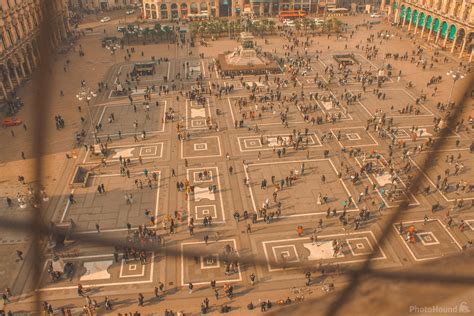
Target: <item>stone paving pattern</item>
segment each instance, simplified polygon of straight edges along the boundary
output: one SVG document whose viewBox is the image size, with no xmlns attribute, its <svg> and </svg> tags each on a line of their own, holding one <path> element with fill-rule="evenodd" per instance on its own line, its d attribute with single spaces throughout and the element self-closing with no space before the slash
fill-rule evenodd
<svg viewBox="0 0 474 316">
<path fill-rule="evenodd" d="M 441 115 L 436 106 L 436 102 L 446 102 L 451 84 L 444 78 L 433 98 L 426 83 L 432 76 L 442 74 L 458 65 L 460 61 L 452 59 L 423 71 L 410 62 L 389 60 L 394 69 L 403 73 L 401 81 L 391 80 L 380 89 L 387 94 L 385 102 L 376 99 L 371 85 L 358 103 L 348 106 L 348 114 L 339 121 L 317 125 L 306 123 L 297 107 L 289 101 L 290 121 L 287 129 L 281 124 L 278 113 L 265 112 L 262 119 L 247 120 L 245 128 L 234 128 L 234 121 L 242 115 L 232 101 L 248 95 L 248 89 L 238 86 L 239 79 L 221 78 L 210 68 L 217 52 L 234 49 L 236 41 L 223 38 L 204 46 L 178 48 L 167 44 L 137 46 L 130 62 L 123 62 L 124 51 L 119 50 L 115 55 L 100 47 L 100 35 L 94 33 L 80 39 L 86 55 L 80 58 L 76 52 L 57 57 L 52 72 L 54 89 L 48 116 L 52 123 L 46 125 L 49 135 L 45 152 L 45 190 L 49 196 L 43 218 L 56 224 L 73 219 L 78 225 L 78 231 L 86 235 L 123 240 L 127 237 L 126 224 L 153 226 L 143 212 L 147 209 L 157 214 L 156 227 L 163 239 L 157 248 L 165 251 L 166 255 L 156 253 L 145 265 L 143 276 L 132 276 L 142 271 L 140 262 L 104 264 L 113 260 L 114 247 L 78 241 L 67 249 L 77 269 L 72 280 L 49 281 L 44 270 L 39 284 L 33 284 L 29 267 L 16 259 L 15 250 L 22 250 L 27 259 L 30 236 L 1 229 L 0 234 L 0 286 L 11 288 L 14 296 L 7 308 L 17 311 L 31 310 L 33 300 L 31 292 L 39 287 L 42 299 L 52 303 L 54 307 L 70 306 L 79 314 L 84 301 L 77 297 L 77 282 L 89 287 L 91 296 L 102 302 L 106 295 L 113 299 L 115 312 L 140 311 L 146 315 L 169 308 L 195 313 L 204 297 L 209 297 L 214 308 L 224 303 L 222 281 L 235 284 L 235 298 L 229 302 L 236 314 L 246 314 L 245 306 L 250 300 L 286 298 L 290 286 L 304 286 L 305 279 L 297 261 L 310 265 L 317 283 L 335 281 L 338 289 L 346 283 L 346 276 L 337 274 L 320 275 L 319 268 L 334 269 L 335 264 L 357 266 L 367 255 L 363 251 L 375 251 L 375 269 L 408 268 L 416 262 L 460 253 L 462 245 L 473 238 L 474 216 L 470 202 L 472 192 L 463 193 L 464 207 L 453 211 L 455 192 L 423 194 L 423 188 L 434 183 L 437 175 L 452 165 L 443 161 L 446 155 L 459 155 L 464 167 L 459 176 L 450 177 L 450 185 L 461 180 L 472 181 L 472 159 L 468 148 L 472 140 L 472 133 L 467 125 L 451 137 L 444 147 L 445 152 L 427 172 L 419 191 L 410 193 L 410 207 L 404 211 L 401 219 L 405 226 L 412 224 L 418 232 L 416 244 L 406 243 L 394 224 L 387 243 L 379 247 L 375 241 L 380 234 L 380 219 L 395 210 L 388 207 L 381 216 L 377 210 L 384 197 L 373 189 L 358 203 L 359 194 L 378 180 L 362 174 L 360 184 L 352 184 L 350 175 L 360 169 L 360 157 L 356 160 L 340 149 L 360 148 L 368 154 L 387 155 L 388 141 L 379 137 L 376 130 L 365 131 L 367 121 L 381 107 L 400 129 L 400 138 L 412 148 L 426 141 L 422 135 L 413 141 L 411 126 L 426 126 L 427 132 L 432 133 L 433 117 Z M 121 79 L 133 61 L 150 61 L 151 57 L 171 59 L 160 65 L 155 76 L 141 81 L 137 88 L 165 85 L 163 75 L 174 78 L 185 62 L 190 62 L 193 70 L 200 64 L 205 84 L 235 84 L 235 91 L 224 96 L 208 95 L 204 114 L 189 115 L 185 97 L 175 92 L 151 94 L 150 120 L 138 100 L 136 113 L 126 97 L 110 97 L 110 91 L 102 91 L 91 104 L 94 127 L 102 119 L 101 137 L 113 136 L 114 154 L 106 157 L 104 166 L 83 147 L 74 147 L 73 133 L 89 126 L 87 113 L 77 111 L 76 91 L 83 77 L 92 88 L 104 80 L 111 88 L 121 66 Z M 324 65 L 335 61 L 330 57 L 336 51 L 355 52 L 366 70 L 374 70 L 387 61 L 377 58 L 369 62 L 355 46 L 364 44 L 368 35 L 385 30 L 401 35 L 383 42 L 384 50 L 411 54 L 416 44 L 399 30 L 383 22 L 369 30 L 359 29 L 348 42 L 317 35 L 308 51 L 324 50 L 319 63 L 314 58 L 307 76 L 297 76 L 298 83 L 281 89 L 283 95 L 317 92 L 325 93 L 312 83 L 316 72 L 325 80 Z M 18 191 L 27 196 L 27 185 L 18 183 L 18 176 L 23 175 L 27 184 L 36 181 L 32 168 L 30 131 L 14 126 L 15 138 L 6 130 L 0 130 L 2 161 L 2 196 L 15 197 Z M 259 217 L 257 225 L 250 220 L 234 221 L 233 212 L 253 214 L 266 198 L 272 201 L 272 185 L 266 190 L 260 189 L 260 179 L 283 178 L 291 171 L 298 175 L 293 186 L 277 193 L 283 204 L 282 218 L 267 225 Z M 296 151 L 290 148 L 282 158 L 255 142 L 246 143 L 244 139 L 259 139 L 260 135 L 251 130 L 257 123 L 263 135 L 290 135 L 294 129 L 301 132 L 307 129 L 318 140 L 316 146 Z M 374 216 L 355 232 L 353 227 L 344 228 L 335 217 L 326 217 L 327 206 L 340 211 L 349 193 L 359 208 L 367 207 Z M 209 184 L 190 181 L 197 186 L 194 195 L 186 199 L 185 193 L 176 191 L 176 183 L 190 177 L 190 172 L 212 170 L 212 183 L 218 187 L 215 193 L 206 192 Z M 75 166 L 84 162 L 94 169 L 86 188 L 74 189 L 75 204 L 68 205 L 70 177 Z M 227 242 L 232 243 L 242 261 L 238 274 L 225 275 L 222 263 L 209 255 L 219 255 Z M 27 220 L 34 209 L 21 209 L 15 199 L 11 209 L 4 202 L 0 208 L 0 218 Z M 32 83 L 28 82 L 19 92 L 26 105 L 20 114 L 28 125 L 34 119 L 31 108 L 33 104 Z M 397 111 L 425 92 L 429 99 L 420 106 L 420 115 L 401 114 Z M 284 54 L 281 37 L 270 36 L 266 45 L 262 39 L 255 39 L 266 50 Z M 350 81 L 346 87 L 331 82 L 329 89 L 337 97 L 349 90 L 359 94 L 360 84 Z M 175 211 L 181 214 L 176 234 L 169 234 L 160 227 L 173 216 Z M 331 258 L 329 243 L 336 239 L 347 241 L 342 256 Z M 117 156 L 121 153 L 131 159 L 129 169 L 132 177 L 121 176 Z M 80 27 L 93 26 L 110 34 L 116 34 L 117 19 L 104 26 L 94 22 Z M 206 116 L 219 126 L 219 132 L 191 123 Z M 139 148 L 152 147 L 161 142 L 163 154 L 148 157 Z M 213 213 L 215 209 L 217 223 L 207 227 L 201 224 L 199 216 Z M 159 171 L 160 179 L 150 190 L 144 172 Z M 160 280 L 167 289 L 166 297 L 154 298 L 153 290 Z M 216 301 L 208 284 L 213 279 L 219 281 L 221 297 Z M 54 129 L 54 116 L 59 113 L 66 119 L 66 129 Z M 284 270 L 268 255 L 274 252 L 292 266 Z M 93 275 L 110 275 L 110 279 L 82 280 L 88 266 Z M 189 214 L 195 214 L 196 224 L 193 237 L 188 234 L 187 223 Z M 395 148 L 394 163 L 398 169 L 408 162 L 401 159 L 401 149 Z M 178 82 L 178 86 L 187 89 L 196 84 L 194 71 L 191 78 Z M 178 123 L 190 139 L 180 143 L 176 134 Z M 329 205 L 317 205 L 318 193 L 329 194 Z M 314 228 L 321 237 L 319 249 L 310 240 Z M 145 307 L 136 307 L 137 293 L 144 293 L 146 301 Z M 163 121 L 164 110 L 176 113 L 175 121 Z M 341 18 L 352 26 L 367 16 Z M 447 210 L 455 220 L 452 228 L 445 228 Z M 409 158 L 419 164 L 430 152 L 425 152 Z M 187 282 L 196 283 L 194 294 L 187 294 Z M 132 136 L 134 119 L 138 120 L 137 141 Z M 251 273 L 256 273 L 257 283 L 253 288 L 248 280 Z M 270 78 L 270 85 L 256 94 L 263 95 L 266 89 L 277 89 L 271 82 L 277 75 Z M 441 203 L 442 209 L 431 215 L 431 205 Z M 105 184 L 106 194 L 98 194 L 98 184 Z M 124 196 L 133 193 L 133 202 L 128 206 Z M 72 60 L 66 74 L 63 69 L 66 58 Z M 245 82 L 258 82 L 258 76 L 247 76 Z M 113 124 L 106 121 L 111 112 L 117 117 Z M 434 52 L 426 47 L 423 56 L 430 58 Z M 296 231 L 300 224 L 305 230 L 300 238 Z M 461 231 L 458 227 L 462 220 L 469 224 Z M 314 284 L 314 297 L 323 295 Z M 143 128 L 148 134 L 145 140 L 139 137 Z M 348 207 L 349 216 L 355 218 L 354 208 Z M 46 253 L 41 262 L 47 263 L 51 256 Z M 142 180 L 143 189 L 135 185 L 135 180 Z M 407 91 L 406 84 L 411 81 L 415 87 Z M 204 235 L 209 236 L 209 246 L 203 243 Z M 299 174 L 303 160 L 305 165 L 304 175 Z M 85 143 L 94 142 L 90 132 Z M 456 84 L 457 93 L 466 81 Z M 124 134 L 121 139 L 115 135 L 119 129 Z M 25 151 L 26 159 L 21 161 L 20 151 Z M 246 144 L 252 146 L 258 150 L 245 150 Z M 431 219 L 423 226 L 425 213 Z M 247 224 L 251 225 L 252 233 L 246 233 Z M 95 224 L 100 224 L 101 232 L 97 234 Z M 323 228 L 318 228 L 319 219 L 324 221 Z M 400 180 L 408 182 L 407 175 L 403 174 Z M 325 175 L 326 183 L 321 183 L 321 175 Z M 65 97 L 59 96 L 59 89 L 64 91 Z M 332 133 L 332 140 L 322 138 Z M 339 181 L 336 171 L 343 171 Z M 250 187 L 243 182 L 248 176 Z M 182 249 L 189 257 L 179 255 Z M 339 130 L 342 136 L 336 140 Z"/>
</svg>

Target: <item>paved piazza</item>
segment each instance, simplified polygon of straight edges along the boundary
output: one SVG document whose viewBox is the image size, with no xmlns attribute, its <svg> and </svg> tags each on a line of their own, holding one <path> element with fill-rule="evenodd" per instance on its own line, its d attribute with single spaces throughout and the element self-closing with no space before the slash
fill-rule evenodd
<svg viewBox="0 0 474 316">
<path fill-rule="evenodd" d="M 307 159 L 309 160 L 291 161 L 280 161 L 269 163 L 255 163 L 247 165 L 246 172 L 249 176 L 250 182 L 249 189 L 253 207 L 255 213 L 262 217 L 259 212 L 263 207 L 270 211 L 276 211 L 278 207 L 278 201 L 282 203 L 281 209 L 282 217 L 309 216 L 307 215 L 326 214 L 327 209 L 339 211 L 343 210 L 344 201 L 348 202 L 349 197 L 355 195 L 349 191 L 345 181 L 338 178 L 335 167 L 331 159 Z M 291 185 L 281 187 L 281 182 L 286 183 L 286 178 L 290 176 L 294 178 Z M 359 211 L 355 202 L 347 206 L 347 211 Z M 262 187 L 261 183 L 266 180 L 270 182 L 267 187 Z M 274 192 L 278 193 L 276 199 L 272 197 Z M 324 176 L 325 178 L 324 183 L 321 178 Z M 268 199 L 268 207 L 264 207 L 267 202 Z M 327 196 L 327 200 L 323 199 Z"/>
<path fill-rule="evenodd" d="M 473 98 L 468 98 L 455 126 L 442 137 L 447 109 L 448 98 L 456 103 L 472 76 L 471 65 L 429 45 L 385 20 L 362 15 L 339 17 L 348 27 L 343 37 L 310 34 L 309 30 L 277 30 L 274 34 L 252 39 L 261 50 L 282 57 L 282 73 L 226 75 L 215 66 L 219 54 L 235 50 L 240 43 L 227 35 L 201 41 L 198 33 L 191 46 L 190 27 L 182 25 L 184 43 L 176 44 L 162 37 L 159 43 L 137 43 L 135 39 L 112 52 L 100 45 L 103 36 L 124 36 L 116 32 L 119 16 L 110 23 L 88 22 L 78 28 L 95 30 L 77 39 L 76 50 L 56 57 L 53 69 L 51 108 L 47 114 L 43 191 L 39 193 L 43 201 L 42 224 L 56 231 L 32 245 L 33 237 L 3 226 L 0 232 L 0 288 L 11 288 L 12 295 L 4 310 L 23 311 L 32 309 L 33 293 L 39 293 L 59 315 L 61 306 L 80 316 L 87 301 L 78 296 L 78 287 L 100 304 L 92 315 L 138 312 L 152 316 L 171 310 L 197 315 L 206 296 L 210 302 L 209 312 L 216 314 L 227 303 L 234 315 L 247 315 L 250 301 L 259 309 L 261 301 L 297 298 L 289 287 L 308 289 L 307 299 L 327 295 L 320 289 L 332 282 L 338 291 L 348 284 L 347 272 L 362 267 L 368 259 L 371 270 L 393 272 L 471 251 L 474 234 L 474 165 L 471 122 Z M 0 218 L 12 221 L 29 220 L 36 212 L 31 190 L 36 186 L 31 147 L 34 131 L 33 80 L 17 91 L 25 105 L 17 115 L 28 125 L 1 129 L 2 175 Z M 76 98 L 82 80 L 98 94 L 88 104 Z M 135 76 L 136 66 L 153 65 L 154 71 Z M 40 275 L 36 278 L 27 260 L 40 261 Z M 465 77 L 454 82 L 445 73 L 450 70 L 459 71 Z M 66 127 L 56 129 L 54 115 L 62 115 Z M 387 53 L 406 55 L 406 59 L 384 58 Z M 340 55 L 355 61 L 344 68 Z M 112 312 L 105 310 L 105 296 L 112 302 Z M 381 22 L 365 27 L 363 19 Z M 33 248 L 45 253 L 36 259 Z M 79 57 L 79 43 L 87 54 Z M 305 272 L 311 272 L 311 280 L 307 285 Z M 408 191 L 419 173 L 420 181 Z M 144 296 L 143 307 L 139 302 L 139 292 Z M 434 66 L 422 68 L 424 60 Z M 381 31 L 392 36 L 380 38 Z"/>
</svg>

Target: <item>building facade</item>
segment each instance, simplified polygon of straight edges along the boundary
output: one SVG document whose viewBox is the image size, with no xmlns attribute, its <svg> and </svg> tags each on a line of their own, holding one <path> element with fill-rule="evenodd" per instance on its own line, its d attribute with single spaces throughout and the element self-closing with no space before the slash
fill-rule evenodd
<svg viewBox="0 0 474 316">
<path fill-rule="evenodd" d="M 397 24 L 411 32 L 416 36 L 426 39 L 428 42 L 440 47 L 461 58 L 466 57 L 472 62 L 474 46 L 473 42 L 474 34 L 474 0 L 409 0 L 395 1 L 391 3 L 386 0 L 381 3 L 381 9 L 387 11 L 389 20 Z"/>
<path fill-rule="evenodd" d="M 42 14 L 40 6 L 40 0 L 0 0 L 0 99 L 5 99 L 11 96 L 17 87 L 26 79 L 31 75 L 38 63 L 39 55 L 38 37 L 39 33 L 39 26 L 42 19 Z M 54 12 L 48 22 L 52 24 L 50 38 L 50 42 L 53 49 L 59 46 L 62 41 L 67 38 L 69 30 L 67 15 L 67 9 L 64 0 L 47 0 L 46 4 L 47 8 L 50 12 Z"/>
<path fill-rule="evenodd" d="M 113 9 L 124 8 L 133 5 L 139 1 L 137 0 L 68 0 L 68 4 L 71 9 L 75 9 L 76 8 L 80 9 L 93 10 L 102 10 Z"/>
<path fill-rule="evenodd" d="M 326 1 L 318 0 L 143 0 L 143 15 L 145 19 L 162 20 L 178 19 L 195 16 L 223 17 L 236 16 L 250 12 L 258 16 L 275 16 L 279 14 L 280 10 L 304 10 L 309 14 L 316 13 L 320 7 L 324 7 L 325 2 L 330 2 L 331 0 Z"/>
<path fill-rule="evenodd" d="M 166 20 L 183 18 L 196 15 L 201 16 L 217 17 L 236 16 L 247 13 L 251 13 L 257 16 L 277 16 L 281 10 L 303 10 L 310 14 L 324 14 L 327 8 L 344 8 L 351 9 L 354 5 L 360 13 L 365 10 L 367 5 L 377 9 L 379 8 L 382 0 L 143 0 L 143 16 L 147 19 Z"/>
<path fill-rule="evenodd" d="M 345 8 L 350 9 L 354 12 L 360 12 L 375 11 L 379 10 L 381 4 L 381 0 L 337 0 L 336 4 L 338 8 Z"/>
</svg>

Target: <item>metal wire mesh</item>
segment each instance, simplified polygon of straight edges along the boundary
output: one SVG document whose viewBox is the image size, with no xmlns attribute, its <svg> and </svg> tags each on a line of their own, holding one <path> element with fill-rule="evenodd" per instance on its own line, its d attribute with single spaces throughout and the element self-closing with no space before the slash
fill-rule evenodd
<svg viewBox="0 0 474 316">
<path fill-rule="evenodd" d="M 45 126 L 47 109 L 50 103 L 51 91 L 48 78 L 50 68 L 53 62 L 53 56 L 50 51 L 50 45 L 49 41 L 52 30 L 49 21 L 53 19 L 51 15 L 53 11 L 46 8 L 47 1 L 40 1 L 44 16 L 39 29 L 39 45 L 40 59 L 39 68 L 34 78 L 35 104 L 34 103 L 33 150 L 35 178 L 39 180 L 35 184 L 35 192 L 40 192 L 42 187 L 44 164 L 43 158 L 48 137 Z M 459 275 L 447 272 L 431 273 L 410 272 L 410 270 L 393 272 L 373 269 L 371 259 L 376 253 L 372 253 L 359 268 L 341 267 L 340 272 L 348 276 L 350 282 L 336 294 L 323 313 L 327 315 L 334 315 L 339 314 L 342 307 L 353 299 L 361 280 L 369 276 L 389 280 L 398 280 L 404 282 L 414 282 L 443 284 L 450 286 L 458 284 L 463 285 L 474 285 L 474 276 Z M 33 242 L 32 252 L 26 259 L 26 264 L 31 265 L 32 276 L 32 284 L 39 284 L 43 262 L 37 259 L 42 257 L 41 250 L 43 246 L 42 242 L 52 234 L 62 233 L 55 228 L 45 223 L 43 216 L 44 212 L 44 204 L 40 203 L 29 223 L 6 220 L 0 221 L 0 227 L 8 227 L 31 233 Z M 432 150 L 433 154 L 428 156 L 422 164 L 421 169 L 414 178 L 409 187 L 405 188 L 407 192 L 416 191 L 423 176 L 422 171 L 427 170 L 440 154 L 440 150 L 445 143 L 449 130 L 453 130 L 462 115 L 463 107 L 467 104 L 469 97 L 468 93 L 474 85 L 472 74 L 467 79 L 466 89 L 447 118 L 447 128 L 442 130 L 438 141 L 434 143 Z M 377 239 L 378 244 L 383 246 L 386 242 L 392 223 L 396 222 L 407 208 L 409 202 L 405 199 L 393 213 L 383 217 L 381 222 L 382 232 Z M 128 245 L 122 241 L 112 238 L 103 237 L 99 239 L 94 236 L 85 234 L 73 234 L 70 238 L 91 245 L 97 245 L 113 247 L 119 246 L 124 247 Z M 150 245 L 144 245 L 143 249 L 168 256 L 193 258 L 200 253 L 189 251 L 183 252 Z M 250 255 L 233 258 L 243 265 L 266 266 L 267 262 L 260 258 Z M 298 314 L 304 310 L 308 310 L 317 300 L 306 300 L 298 306 L 293 306 L 285 313 Z M 36 308 L 40 312 L 43 299 L 41 291 L 35 291 Z M 300 264 L 296 270 L 303 272 L 314 266 L 307 264 Z M 274 314 L 281 312 L 277 309 Z M 39 195 L 36 200 L 41 201 Z"/>
</svg>

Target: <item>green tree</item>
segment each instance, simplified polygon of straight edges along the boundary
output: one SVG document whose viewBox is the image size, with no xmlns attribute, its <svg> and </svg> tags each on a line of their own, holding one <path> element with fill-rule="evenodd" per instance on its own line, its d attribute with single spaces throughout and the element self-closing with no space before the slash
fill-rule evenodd
<svg viewBox="0 0 474 316">
<path fill-rule="evenodd" d="M 314 21 L 314 20 L 307 17 L 304 17 L 302 20 L 303 28 L 305 32 L 307 31 L 312 21 L 313 23 Z"/>
<path fill-rule="evenodd" d="M 141 33 L 143 36 L 145 42 L 147 41 L 150 34 L 150 29 L 151 28 L 148 27 L 144 28 L 141 32 Z"/>
<path fill-rule="evenodd" d="M 166 24 L 163 28 L 163 31 L 166 39 L 169 40 L 171 36 L 172 32 L 172 29 L 167 25 Z"/>
<path fill-rule="evenodd" d="M 336 18 L 333 18 L 328 21 L 329 23 L 329 29 L 333 32 L 339 33 L 342 25 L 341 21 Z"/>
<path fill-rule="evenodd" d="M 276 22 L 273 20 L 269 20 L 268 23 L 268 30 L 270 34 L 274 34 L 276 29 Z"/>
<path fill-rule="evenodd" d="M 302 27 L 301 23 L 300 21 L 296 21 L 295 23 L 295 27 L 298 32 L 301 31 Z"/>
<path fill-rule="evenodd" d="M 321 26 L 320 26 L 323 33 L 329 33 L 329 32 L 331 28 L 330 24 L 328 20 L 326 20 L 326 22 L 325 20 Z"/>
<path fill-rule="evenodd" d="M 316 22 L 314 20 L 310 20 L 310 22 L 309 26 L 311 30 L 311 32 L 314 36 L 314 33 L 317 27 Z"/>
</svg>

